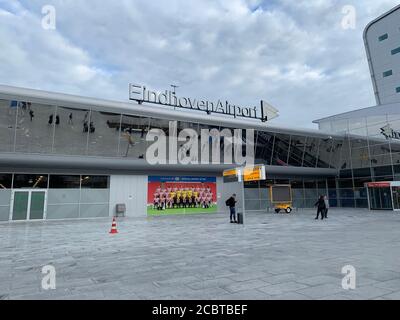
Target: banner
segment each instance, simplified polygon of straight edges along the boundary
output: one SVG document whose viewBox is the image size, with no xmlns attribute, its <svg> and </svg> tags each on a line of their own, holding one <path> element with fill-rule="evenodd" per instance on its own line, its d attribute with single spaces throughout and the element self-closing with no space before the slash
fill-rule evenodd
<svg viewBox="0 0 400 320">
<path fill-rule="evenodd" d="M 266 179 L 266 175 L 265 166 L 261 165 L 257 165 L 259 166 L 249 167 L 245 167 L 243 170 L 243 177 L 245 182 L 252 181 L 259 181 L 264 180 Z"/>
<path fill-rule="evenodd" d="M 190 214 L 203 213 L 212 213 L 217 211 L 216 177 L 191 177 L 181 176 L 177 177 L 167 176 L 149 176 L 148 181 L 148 190 L 147 211 L 148 215 Z"/>
</svg>

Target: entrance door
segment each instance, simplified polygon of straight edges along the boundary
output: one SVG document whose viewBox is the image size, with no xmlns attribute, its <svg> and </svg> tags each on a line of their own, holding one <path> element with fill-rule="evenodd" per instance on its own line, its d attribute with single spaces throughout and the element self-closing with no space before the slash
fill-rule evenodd
<svg viewBox="0 0 400 320">
<path fill-rule="evenodd" d="M 370 203 L 370 209 L 373 210 L 393 210 L 392 198 L 391 189 L 390 187 L 371 187 L 369 188 L 368 188 Z"/>
<path fill-rule="evenodd" d="M 30 220 L 42 220 L 45 218 L 45 214 L 47 195 L 47 190 L 14 190 L 13 192 L 11 204 L 11 220 L 15 221 Z"/>
<path fill-rule="evenodd" d="M 392 187 L 393 205 L 393 209 L 396 211 L 400 211 L 400 187 L 398 186 L 394 186 Z"/>
</svg>

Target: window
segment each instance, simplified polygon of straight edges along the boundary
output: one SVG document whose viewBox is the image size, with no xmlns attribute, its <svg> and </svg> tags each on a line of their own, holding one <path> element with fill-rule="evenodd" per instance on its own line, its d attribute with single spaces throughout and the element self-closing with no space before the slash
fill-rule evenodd
<svg viewBox="0 0 400 320">
<path fill-rule="evenodd" d="M 1 122 L 0 131 L 0 151 L 9 152 L 14 150 L 15 127 L 17 111 L 17 107 L 16 102 L 11 101 L 7 100 L 0 100 L 0 124 Z"/>
<path fill-rule="evenodd" d="M 396 93 L 400 93 L 400 87 L 397 87 L 396 89 Z"/>
<path fill-rule="evenodd" d="M 88 147 L 89 131 L 88 129 L 90 116 L 90 110 L 84 109 L 73 109 L 66 107 L 57 107 L 57 114 L 60 121 L 59 125 L 56 125 L 54 137 L 53 153 L 63 155 L 86 155 Z M 105 130 L 103 134 L 105 135 L 109 134 L 109 132 Z"/>
<path fill-rule="evenodd" d="M 391 53 L 393 55 L 400 53 L 400 47 L 397 48 L 392 50 Z"/>
<path fill-rule="evenodd" d="M 392 70 L 388 70 L 390 71 L 383 72 L 383 77 L 387 77 L 392 75 L 393 74 Z"/>
<path fill-rule="evenodd" d="M 79 175 L 75 176 L 61 175 L 51 175 L 50 177 L 49 184 L 49 188 L 52 189 L 73 189 L 80 188 L 80 177 Z"/>
<path fill-rule="evenodd" d="M 60 120 L 59 116 L 55 112 L 56 108 L 53 106 L 24 102 L 20 102 L 17 111 L 17 124 L 15 135 L 16 139 L 15 146 L 15 151 L 25 153 L 44 153 L 48 154 L 51 153 L 55 126 L 59 124 Z"/>
<path fill-rule="evenodd" d="M 121 119 L 119 145 L 119 156 L 130 158 L 143 159 L 147 148 L 151 143 L 146 141 L 146 136 L 150 129 L 150 122 L 154 123 L 153 124 L 152 128 L 158 128 L 164 130 L 164 132 L 168 132 L 169 124 L 169 120 L 162 120 L 152 119 L 131 115 L 123 115 Z"/>
<path fill-rule="evenodd" d="M 385 40 L 388 39 L 388 34 L 387 33 L 379 37 L 379 40 L 380 42 Z"/>
<path fill-rule="evenodd" d="M 40 189 L 47 189 L 48 176 L 44 174 L 43 175 L 35 174 L 14 174 L 13 188 L 17 189 L 19 188 Z"/>
<path fill-rule="evenodd" d="M 81 187 L 83 188 L 102 189 L 107 189 L 109 184 L 109 177 L 107 176 L 82 176 L 81 179 Z"/>
<path fill-rule="evenodd" d="M 101 156 L 105 157 L 109 156 L 112 157 L 117 155 L 120 132 L 121 115 L 105 112 L 100 112 L 92 110 L 90 114 L 90 120 L 88 120 L 89 127 L 88 150 L 88 155 Z M 138 134 L 132 138 L 135 143 L 142 141 L 138 139 Z"/>
<path fill-rule="evenodd" d="M 274 148 L 273 152 L 272 165 L 285 166 L 287 166 L 290 140 L 290 136 L 289 135 L 281 134 L 276 134 L 275 139 Z"/>
<path fill-rule="evenodd" d="M 10 189 L 12 184 L 12 174 L 5 174 L 1 173 L 0 176 L 0 190 L 5 189 Z"/>
</svg>

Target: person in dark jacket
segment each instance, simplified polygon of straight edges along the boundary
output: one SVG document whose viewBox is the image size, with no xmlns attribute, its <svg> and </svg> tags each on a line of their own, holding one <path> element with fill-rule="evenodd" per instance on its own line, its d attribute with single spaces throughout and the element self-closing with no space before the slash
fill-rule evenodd
<svg viewBox="0 0 400 320">
<path fill-rule="evenodd" d="M 235 210 L 236 202 L 236 194 L 234 194 L 227 200 L 226 201 L 226 205 L 229 207 L 230 211 L 230 222 L 233 223 L 237 223 L 236 214 L 236 208 Z"/>
<path fill-rule="evenodd" d="M 318 220 L 320 212 L 321 214 L 321 221 L 322 219 L 323 221 L 326 208 L 324 197 L 324 196 L 321 195 L 319 199 L 314 205 L 315 206 L 317 206 L 317 215 L 315 219 L 316 220 Z"/>
</svg>

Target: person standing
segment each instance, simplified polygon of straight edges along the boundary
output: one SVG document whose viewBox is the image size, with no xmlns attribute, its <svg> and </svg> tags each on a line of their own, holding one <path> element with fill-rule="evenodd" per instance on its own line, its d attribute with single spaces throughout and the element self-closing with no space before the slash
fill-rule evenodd
<svg viewBox="0 0 400 320">
<path fill-rule="evenodd" d="M 325 194 L 324 199 L 325 205 L 324 218 L 328 219 L 326 218 L 328 218 L 327 215 L 330 207 L 329 202 L 329 200 L 327 196 Z"/>
<path fill-rule="evenodd" d="M 27 109 L 27 103 L 25 102 L 20 102 L 20 104 L 19 104 L 21 109 L 20 109 L 22 117 L 23 116 L 24 116 Z"/>
<path fill-rule="evenodd" d="M 34 112 L 31 108 L 29 111 L 30 119 L 31 123 L 32 122 L 34 117 Z"/>
<path fill-rule="evenodd" d="M 325 205 L 324 196 L 321 195 L 319 199 L 314 205 L 315 206 L 317 206 L 317 215 L 315 219 L 316 220 L 318 220 L 320 212 L 321 214 L 321 220 L 325 219 L 324 218 L 325 210 L 326 209 Z"/>
<path fill-rule="evenodd" d="M 69 115 L 69 119 L 68 123 L 71 125 L 73 125 L 73 115 L 71 112 Z"/>
<path fill-rule="evenodd" d="M 230 211 L 230 223 L 238 223 L 236 217 L 236 202 L 237 204 L 236 198 L 236 194 L 234 194 L 227 200 L 226 201 L 226 205 L 229 207 Z"/>
</svg>

